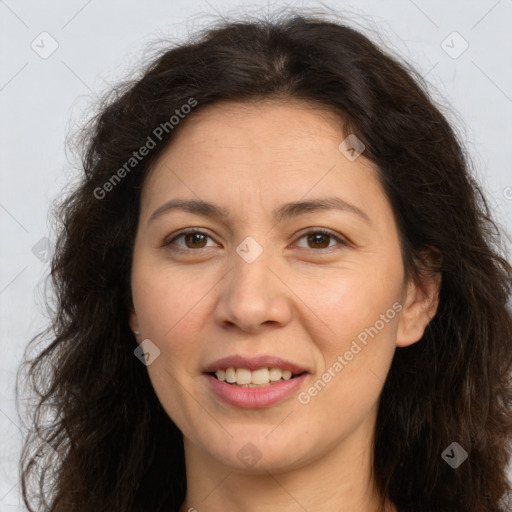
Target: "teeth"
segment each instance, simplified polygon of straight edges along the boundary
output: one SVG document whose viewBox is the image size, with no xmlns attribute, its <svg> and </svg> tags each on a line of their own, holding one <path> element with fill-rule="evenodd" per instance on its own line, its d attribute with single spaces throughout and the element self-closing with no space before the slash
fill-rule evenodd
<svg viewBox="0 0 512 512">
<path fill-rule="evenodd" d="M 219 370 L 215 372 L 216 377 L 221 381 L 225 381 L 231 384 L 234 384 L 245 387 L 252 387 L 265 386 L 278 381 L 291 379 L 293 373 L 289 370 L 283 370 L 279 368 L 262 368 L 252 371 L 246 368 L 236 368 L 231 367 L 224 370 Z"/>
<path fill-rule="evenodd" d="M 251 372 L 251 383 L 260 385 L 264 384 L 268 384 L 270 380 L 269 377 L 269 369 L 265 368 L 262 368 Z"/>
<path fill-rule="evenodd" d="M 246 384 L 250 384 L 251 382 L 251 371 L 247 369 L 243 368 L 239 368 L 241 369 L 236 369 L 236 383 L 240 385 Z"/>
<path fill-rule="evenodd" d="M 289 380 L 291 378 L 292 374 L 293 373 L 289 370 L 282 370 L 282 378 L 285 380 Z"/>
<path fill-rule="evenodd" d="M 234 368 L 229 368 L 225 370 L 225 378 L 228 383 L 235 383 L 236 381 L 236 373 Z"/>
</svg>

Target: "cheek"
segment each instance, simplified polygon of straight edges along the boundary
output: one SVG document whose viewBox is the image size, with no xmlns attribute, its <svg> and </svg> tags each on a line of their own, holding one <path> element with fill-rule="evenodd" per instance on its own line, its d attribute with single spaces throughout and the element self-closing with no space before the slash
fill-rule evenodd
<svg viewBox="0 0 512 512">
<path fill-rule="evenodd" d="M 190 418 L 202 416 L 202 408 L 194 409 L 197 405 L 195 401 L 190 401 L 187 386 L 197 367 L 197 355 L 201 350 L 197 343 L 200 324 L 197 319 L 209 298 L 204 295 L 212 286 L 200 285 L 201 281 L 188 274 L 188 280 L 183 272 L 174 269 L 158 267 L 142 259 L 134 262 L 132 277 L 133 300 L 141 333 L 158 347 L 160 354 L 147 369 L 154 390 L 166 412 L 182 429 L 195 422 Z"/>
<path fill-rule="evenodd" d="M 317 373 L 301 398 L 300 403 L 309 402 L 304 409 L 310 413 L 311 422 L 316 423 L 315 418 L 323 418 L 327 414 L 334 433 L 342 425 L 346 434 L 356 427 L 376 404 L 383 387 L 395 350 L 399 303 L 395 300 L 392 288 L 374 290 L 366 280 L 341 280 L 331 301 L 322 301 L 318 315 L 323 322 L 318 322 L 319 329 L 324 322 L 329 328 L 323 327 L 324 335 L 314 338 L 320 362 Z"/>
<path fill-rule="evenodd" d="M 315 286 L 303 287 L 301 293 L 308 295 L 304 302 L 311 305 L 316 314 L 314 322 L 318 328 L 310 330 L 319 333 L 314 339 L 322 366 L 318 368 L 319 372 L 303 399 L 314 402 L 315 415 L 320 415 L 328 409 L 332 423 L 338 425 L 348 423 L 354 427 L 375 404 L 381 391 L 395 351 L 396 335 L 400 306 L 397 300 L 400 296 L 402 277 L 401 260 L 378 259 L 371 264 L 336 273 L 316 282 Z"/>
<path fill-rule="evenodd" d="M 191 375 L 196 368 L 197 355 L 200 349 L 195 341 L 193 345 L 190 340 L 200 340 L 201 323 L 199 319 L 208 303 L 208 291 L 212 289 L 212 285 L 208 285 L 207 279 L 196 278 L 190 273 L 168 268 L 156 267 L 141 261 L 135 263 L 132 275 L 132 287 L 134 304 L 141 332 L 145 338 L 149 338 L 160 350 L 160 357 L 147 368 L 156 388 L 162 379 L 169 381 L 172 376 L 182 376 L 186 373 Z"/>
<path fill-rule="evenodd" d="M 390 342 L 394 343 L 396 315 L 393 305 L 401 296 L 403 274 L 401 265 L 388 263 L 391 260 L 382 259 L 363 265 L 327 272 L 322 276 L 316 275 L 314 279 L 295 278 L 289 281 L 290 286 L 303 303 L 300 307 L 304 312 L 303 322 L 306 317 L 310 319 L 310 329 L 317 334 L 315 343 L 332 358 L 346 348 L 360 333 L 363 341 L 365 331 L 377 325 L 377 330 L 382 332 L 381 338 L 389 338 Z M 381 315 L 385 317 L 383 321 Z"/>
<path fill-rule="evenodd" d="M 145 327 L 144 334 L 151 334 L 157 339 L 165 340 L 170 337 L 185 324 L 187 328 L 194 327 L 195 323 L 191 320 L 203 306 L 203 300 L 212 286 L 209 282 L 207 274 L 202 273 L 200 277 L 188 269 L 180 269 L 163 264 L 145 264 L 144 257 L 135 262 L 132 274 L 132 286 L 135 307 L 141 328 Z"/>
</svg>

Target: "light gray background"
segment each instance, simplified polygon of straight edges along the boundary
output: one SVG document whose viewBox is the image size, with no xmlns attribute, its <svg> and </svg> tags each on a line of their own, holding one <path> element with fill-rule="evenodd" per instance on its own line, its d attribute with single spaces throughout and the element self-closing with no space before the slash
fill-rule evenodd
<svg viewBox="0 0 512 512">
<path fill-rule="evenodd" d="M 49 268 L 43 239 L 55 239 L 46 218 L 50 203 L 71 180 L 74 172 L 64 149 L 65 139 L 72 122 L 78 121 L 95 97 L 127 72 L 137 62 L 148 42 L 162 36 L 179 38 L 207 23 L 220 13 L 227 15 L 242 11 L 256 14 L 269 10 L 266 2 L 234 2 L 230 0 L 122 1 L 118 0 L 0 1 L 0 39 L 2 48 L 0 70 L 0 232 L 1 236 L 0 301 L 0 482 L 0 508 L 2 512 L 23 510 L 19 496 L 17 465 L 22 428 L 14 404 L 15 373 L 29 339 L 47 322 L 41 304 L 42 292 L 41 283 Z M 497 219 L 508 232 L 512 232 L 512 184 L 511 159 L 512 70 L 510 63 L 512 47 L 512 0 L 449 1 L 445 0 L 368 0 L 362 1 L 326 0 L 324 5 L 380 32 L 380 40 L 412 63 L 430 83 L 439 101 L 457 114 L 449 116 L 463 135 Z M 48 32 L 58 45 L 57 50 L 45 60 L 32 47 L 32 43 L 40 53 L 51 50 L 52 40 L 41 32 Z M 289 2 L 293 6 L 307 5 L 322 9 L 322 4 L 309 2 Z M 458 58 L 454 58 L 465 46 L 470 45 Z"/>
</svg>

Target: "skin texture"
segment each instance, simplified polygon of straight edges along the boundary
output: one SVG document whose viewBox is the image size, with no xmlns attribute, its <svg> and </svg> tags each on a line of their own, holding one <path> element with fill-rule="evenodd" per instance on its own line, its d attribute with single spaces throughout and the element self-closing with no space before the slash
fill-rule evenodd
<svg viewBox="0 0 512 512">
<path fill-rule="evenodd" d="M 373 439 L 379 396 L 396 347 L 417 343 L 437 306 L 438 281 L 405 282 L 397 228 L 390 205 L 377 178 L 375 167 L 362 156 L 351 162 L 337 147 L 345 139 L 337 116 L 298 101 L 267 101 L 240 103 L 234 102 L 213 104 L 187 119 L 154 167 L 142 191 L 140 218 L 135 242 L 132 275 L 133 308 L 129 327 L 140 332 L 138 342 L 149 338 L 161 353 L 147 368 L 156 393 L 165 410 L 184 434 L 188 489 L 181 511 L 196 510 L 294 511 L 298 510 L 367 512 L 379 510 L 371 472 Z M 274 355 L 303 366 L 310 373 L 299 391 L 305 391 L 347 351 L 360 332 L 373 325 L 397 302 L 402 307 L 323 389 L 306 404 L 300 403 L 296 393 L 278 404 L 262 409 L 241 409 L 222 402 L 213 394 L 203 373 L 205 366 L 227 355 Z M 367 213 L 370 223 L 348 211 L 329 210 L 310 212 L 276 222 L 271 211 L 287 202 L 337 196 Z M 170 199 L 206 200 L 230 211 L 224 221 L 173 209 L 148 222 L 152 213 Z M 249 235 L 261 245 L 263 253 L 251 264 L 240 257 L 235 248 Z M 249 441 L 262 456 L 254 466 L 248 467 L 236 454 Z M 197 228 L 209 238 L 181 237 L 165 247 L 184 228 Z M 332 237 L 307 239 L 320 228 L 332 231 Z"/>
</svg>

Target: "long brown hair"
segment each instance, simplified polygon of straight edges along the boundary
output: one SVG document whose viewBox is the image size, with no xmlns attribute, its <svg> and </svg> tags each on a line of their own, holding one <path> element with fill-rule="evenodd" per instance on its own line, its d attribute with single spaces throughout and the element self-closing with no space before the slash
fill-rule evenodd
<svg viewBox="0 0 512 512">
<path fill-rule="evenodd" d="M 426 271 L 442 272 L 439 307 L 419 343 L 397 349 L 380 398 L 374 450 L 374 474 L 379 491 L 401 509 L 472 512 L 506 512 L 512 490 L 506 474 L 512 436 L 512 317 L 506 306 L 512 286 L 512 268 L 500 254 L 500 235 L 458 136 L 428 94 L 427 88 L 415 71 L 371 42 L 366 36 L 343 23 L 295 12 L 271 19 L 223 21 L 158 54 L 139 77 L 113 88 L 83 134 L 83 171 L 80 182 L 54 212 L 62 224 L 50 273 L 56 300 L 51 326 L 33 340 L 51 338 L 32 360 L 26 360 L 27 377 L 38 394 L 20 464 L 24 502 L 30 511 L 45 498 L 49 512 L 125 512 L 177 510 L 185 498 L 186 484 L 182 435 L 157 400 L 146 369 L 132 353 L 137 345 L 128 325 L 131 258 L 139 211 L 140 194 L 147 172 L 188 117 L 175 126 L 169 118 L 184 105 L 195 103 L 187 117 L 214 102 L 262 98 L 301 99 L 338 113 L 348 133 L 353 133 L 365 144 L 365 157 L 375 163 L 398 224 L 406 273 L 413 278 Z M 468 459 L 454 470 L 441 454 L 455 442 L 468 453 Z M 129 160 L 150 138 L 156 145 L 137 163 Z M 435 250 L 442 258 L 425 258 Z"/>
</svg>

